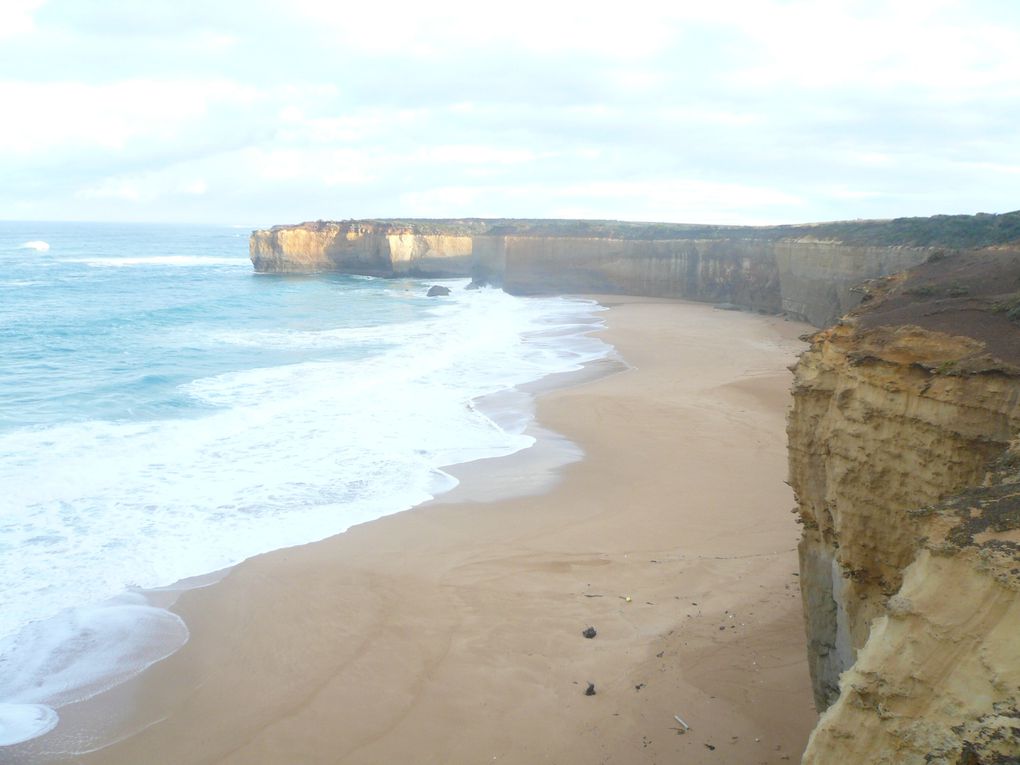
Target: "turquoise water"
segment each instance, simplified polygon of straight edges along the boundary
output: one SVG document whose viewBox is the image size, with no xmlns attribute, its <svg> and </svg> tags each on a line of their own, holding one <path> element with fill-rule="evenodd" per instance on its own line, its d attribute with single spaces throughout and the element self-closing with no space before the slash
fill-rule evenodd
<svg viewBox="0 0 1020 765">
<path fill-rule="evenodd" d="M 529 447 L 527 407 L 497 423 L 477 400 L 604 356 L 610 348 L 586 334 L 598 325 L 597 306 L 588 301 L 559 298 L 515 298 L 496 290 L 465 291 L 466 280 L 447 280 L 450 298 L 425 298 L 430 282 L 330 275 L 291 277 L 254 274 L 247 256 L 248 230 L 225 227 L 58 223 L 0 223 L 0 711 L 0 742 L 14 743 L 57 725 L 59 706 L 90 696 L 175 649 L 188 637 L 177 616 L 149 605 L 140 591 L 220 569 L 260 552 L 319 539 L 373 518 L 412 507 L 455 484 L 442 467 Z M 138 652 L 141 644 L 163 646 L 158 652 Z"/>
</svg>

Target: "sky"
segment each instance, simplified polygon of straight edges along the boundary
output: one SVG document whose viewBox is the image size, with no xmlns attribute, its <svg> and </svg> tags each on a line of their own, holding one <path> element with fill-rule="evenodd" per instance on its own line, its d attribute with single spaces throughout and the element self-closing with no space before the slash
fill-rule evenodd
<svg viewBox="0 0 1020 765">
<path fill-rule="evenodd" d="M 1010 0 L 720 0 L 606 3 L 518 0 L 512 3 L 277 0 L 0 0 L 0 219 L 201 222 L 259 226 L 308 220 L 377 217 L 561 217 L 704 223 L 766 224 L 955 213 L 1004 212 L 1020 208 L 1020 3 Z"/>
</svg>

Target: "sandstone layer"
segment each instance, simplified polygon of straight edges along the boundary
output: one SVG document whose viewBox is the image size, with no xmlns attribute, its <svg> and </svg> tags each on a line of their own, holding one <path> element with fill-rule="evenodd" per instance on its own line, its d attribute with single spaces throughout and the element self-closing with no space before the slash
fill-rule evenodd
<svg viewBox="0 0 1020 765">
<path fill-rule="evenodd" d="M 800 546 L 802 592 L 816 705 L 824 714 L 807 748 L 805 763 L 1014 763 L 1020 755 L 1020 492 L 1018 439 L 1020 420 L 1020 251 L 1006 249 L 937 257 L 905 275 L 885 278 L 867 286 L 864 306 L 836 326 L 816 334 L 795 369 L 794 404 L 788 423 L 790 475 L 804 529 Z"/>
<path fill-rule="evenodd" d="M 302 273 L 334 271 L 352 274 L 387 277 L 404 275 L 441 278 L 468 275 L 472 260 L 472 238 L 468 235 L 452 235 L 440 233 L 423 233 L 406 226 L 381 225 L 370 222 L 349 221 L 344 223 L 322 222 L 297 226 L 281 226 L 253 232 L 250 241 L 250 255 L 256 272 Z"/>
</svg>

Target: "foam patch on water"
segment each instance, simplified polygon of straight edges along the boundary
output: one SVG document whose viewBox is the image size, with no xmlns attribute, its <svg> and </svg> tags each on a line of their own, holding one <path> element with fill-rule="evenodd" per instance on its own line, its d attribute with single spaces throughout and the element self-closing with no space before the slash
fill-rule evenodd
<svg viewBox="0 0 1020 765">
<path fill-rule="evenodd" d="M 13 280 L 0 280 L 0 287 L 11 288 L 19 288 L 35 286 L 46 284 L 46 282 L 37 280 L 21 279 L 17 279 Z"/>
<path fill-rule="evenodd" d="M 174 255 L 161 255 L 163 256 L 70 258 L 60 261 L 67 263 L 79 263 L 94 267 L 166 266 L 184 267 L 201 266 L 234 266 L 250 268 L 251 264 L 250 260 L 246 258 L 206 256 Z"/>
<path fill-rule="evenodd" d="M 0 746 L 9 746 L 20 743 L 45 734 L 54 728 L 59 720 L 59 714 L 53 709 L 45 705 L 35 704 L 22 704 L 0 703 Z"/>
<path fill-rule="evenodd" d="M 48 619 L 31 623 L 0 641 L 0 711 L 0 746 L 9 746 L 47 733 L 58 724 L 58 707 L 88 699 L 124 681 L 180 648 L 188 639 L 187 628 L 178 616 L 164 609 L 152 607 L 138 593 L 127 593 L 100 605 L 67 609 Z"/>
<path fill-rule="evenodd" d="M 404 341 L 410 327 L 403 325 L 383 325 L 379 326 L 337 328 L 322 330 L 276 330 L 219 332 L 209 339 L 214 342 L 219 342 L 242 347 L 255 347 L 279 349 L 310 348 L 348 348 L 355 345 L 377 345 L 381 344 L 396 345 Z M 410 331 L 421 333 L 420 327 Z"/>
<path fill-rule="evenodd" d="M 34 240 L 23 243 L 18 249 L 28 249 L 43 252 L 49 251 L 50 245 L 46 241 L 38 240 Z"/>
</svg>

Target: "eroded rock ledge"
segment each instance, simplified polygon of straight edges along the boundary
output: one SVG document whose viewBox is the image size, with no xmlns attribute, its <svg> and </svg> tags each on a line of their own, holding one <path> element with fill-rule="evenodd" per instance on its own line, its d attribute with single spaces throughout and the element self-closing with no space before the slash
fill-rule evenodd
<svg viewBox="0 0 1020 765">
<path fill-rule="evenodd" d="M 470 219 L 456 220 L 371 220 L 321 221 L 254 231 L 250 238 L 250 255 L 256 271 L 290 273 L 328 271 L 377 276 L 472 277 L 516 294 L 609 293 L 672 297 L 731 304 L 757 311 L 786 314 L 822 327 L 832 323 L 860 301 L 853 287 L 867 279 L 897 272 L 920 263 L 935 251 L 985 246 L 1020 237 L 1020 212 L 1003 215 L 955 216 L 766 227 L 631 223 L 612 221 Z"/>
<path fill-rule="evenodd" d="M 904 275 L 885 278 L 868 285 L 865 305 L 834 327 L 815 334 L 795 369 L 794 406 L 789 417 L 790 474 L 804 531 L 800 545 L 801 582 L 816 703 L 824 713 L 804 755 L 806 763 L 1007 763 L 1020 759 L 1020 419 L 1020 250 L 1003 249 L 938 257 Z"/>
</svg>

